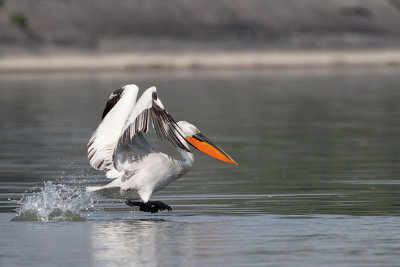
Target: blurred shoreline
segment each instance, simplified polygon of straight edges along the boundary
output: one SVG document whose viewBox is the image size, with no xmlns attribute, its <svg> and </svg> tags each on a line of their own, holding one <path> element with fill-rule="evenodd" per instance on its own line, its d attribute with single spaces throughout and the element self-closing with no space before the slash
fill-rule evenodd
<svg viewBox="0 0 400 267">
<path fill-rule="evenodd" d="M 0 57 L 0 73 L 27 72 L 57 72 L 80 71 L 105 71 L 128 70 L 155 69 L 177 70 L 196 69 L 258 69 L 271 68 L 275 69 L 284 68 L 310 68 L 353 67 L 377 67 L 400 66 L 400 49 L 392 49 L 335 50 L 291 50 L 249 51 L 194 51 L 134 52 L 127 52 L 119 53 L 115 52 L 89 53 L 78 52 L 46 54 L 16 54 Z"/>
<path fill-rule="evenodd" d="M 229 69 L 300 68 L 383 67 L 400 65 L 400 11 L 400 0 L 381 1 L 369 0 L 335 0 L 329 1 L 307 0 L 297 1 L 287 0 L 277 1 L 253 0 L 192 1 L 176 0 L 171 2 L 129 0 L 122 0 L 117 4 L 107 0 L 89 1 L 76 0 L 68 1 L 50 1 L 46 0 L 26 1 L 0 0 L 0 73 L 87 71 L 105 71 L 151 69 L 181 70 L 192 69 Z"/>
</svg>

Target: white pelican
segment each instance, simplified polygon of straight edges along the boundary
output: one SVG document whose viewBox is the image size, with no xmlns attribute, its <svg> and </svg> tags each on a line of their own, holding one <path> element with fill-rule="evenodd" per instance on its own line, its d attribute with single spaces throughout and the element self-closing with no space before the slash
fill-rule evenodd
<svg viewBox="0 0 400 267">
<path fill-rule="evenodd" d="M 132 192 L 142 200 L 134 201 L 130 196 L 125 203 L 130 206 L 139 206 L 141 211 L 154 213 L 166 209 L 171 212 L 171 207 L 160 201 L 149 201 L 152 194 L 162 189 L 188 172 L 194 164 L 194 157 L 189 148 L 189 144 L 206 154 L 219 160 L 234 165 L 238 165 L 231 157 L 205 137 L 195 126 L 185 121 L 176 122 L 167 112 L 157 95 L 156 87 L 152 87 L 146 90 L 136 103 L 139 88 L 132 83 L 116 90 L 110 95 L 103 113 L 101 122 L 90 138 L 88 145 L 88 158 L 92 167 L 96 169 L 106 171 L 108 179 L 113 177 L 113 181 L 101 187 L 88 187 L 87 191 L 96 191 L 106 189 L 119 189 L 122 195 L 127 196 Z M 175 159 L 153 147 L 142 134 L 148 132 L 150 115 L 152 119 L 152 125 L 160 139 L 169 140 L 177 149 L 183 159 Z"/>
</svg>

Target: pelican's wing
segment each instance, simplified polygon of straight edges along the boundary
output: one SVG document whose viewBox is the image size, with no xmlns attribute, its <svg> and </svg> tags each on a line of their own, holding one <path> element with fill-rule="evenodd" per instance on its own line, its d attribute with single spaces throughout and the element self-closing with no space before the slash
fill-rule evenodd
<svg viewBox="0 0 400 267">
<path fill-rule="evenodd" d="M 165 109 L 161 101 L 157 95 L 156 87 L 151 87 L 145 91 L 136 104 L 134 108 L 129 116 L 125 126 L 119 139 L 119 146 L 130 142 L 135 135 L 142 132 L 147 132 L 149 127 L 149 120 L 151 115 L 152 120 L 152 124 L 157 134 L 158 138 L 168 140 L 177 147 L 189 151 L 188 147 L 182 136 L 182 131 L 171 116 L 168 113 Z"/>
<path fill-rule="evenodd" d="M 130 141 L 120 144 L 114 152 L 113 158 L 114 162 L 114 166 L 119 173 L 123 173 L 127 171 L 131 171 L 136 168 L 136 164 L 146 157 L 152 153 L 159 153 L 160 151 L 152 146 L 145 138 L 141 133 L 137 133 Z"/>
<path fill-rule="evenodd" d="M 97 129 L 92 135 L 88 143 L 88 158 L 92 167 L 96 169 L 108 171 L 114 170 L 113 158 L 113 154 L 124 126 L 129 115 L 133 109 L 137 98 L 138 88 L 136 85 L 127 85 L 119 89 L 115 90 L 111 95 L 107 103 L 103 113 L 103 118 Z"/>
</svg>

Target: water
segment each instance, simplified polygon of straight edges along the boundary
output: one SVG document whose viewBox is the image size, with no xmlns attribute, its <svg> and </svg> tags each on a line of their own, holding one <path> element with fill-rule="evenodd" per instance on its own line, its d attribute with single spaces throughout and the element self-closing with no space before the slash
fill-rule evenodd
<svg viewBox="0 0 400 267">
<path fill-rule="evenodd" d="M 82 188 L 78 189 L 74 187 L 61 184 L 54 185 L 51 181 L 44 183 L 44 187 L 39 190 L 41 191 L 26 195 L 17 203 L 21 205 L 17 210 L 17 215 L 11 220 L 16 221 L 33 221 L 48 222 L 71 221 L 81 221 L 86 220 L 80 216 L 81 211 L 88 210 L 90 208 L 94 208 L 94 202 L 91 196 Z"/>
<path fill-rule="evenodd" d="M 0 167 L 0 265 L 83 266 L 197 265 L 254 266 L 277 265 L 325 265 L 392 266 L 400 263 L 400 156 L 400 113 L 399 69 L 350 69 L 209 72 L 205 71 L 181 72 L 93 73 L 0 75 L 0 134 L 1 140 Z M 239 168 L 216 161 L 195 151 L 195 167 L 187 175 L 151 198 L 172 205 L 173 211 L 151 215 L 142 213 L 125 205 L 122 200 L 84 193 L 84 187 L 101 185 L 108 181 L 103 174 L 90 168 L 86 158 L 86 142 L 99 121 L 105 101 L 112 90 L 133 81 L 143 89 L 156 84 L 163 103 L 176 120 L 186 120 L 195 125 L 239 163 Z M 157 142 L 163 150 L 172 151 L 170 145 Z M 149 140 L 156 141 L 152 134 Z"/>
</svg>

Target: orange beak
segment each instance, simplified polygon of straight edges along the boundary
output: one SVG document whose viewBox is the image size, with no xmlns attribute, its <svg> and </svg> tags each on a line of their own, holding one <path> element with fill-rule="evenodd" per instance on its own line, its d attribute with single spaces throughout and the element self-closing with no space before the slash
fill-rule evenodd
<svg viewBox="0 0 400 267">
<path fill-rule="evenodd" d="M 209 140 L 202 134 L 198 133 L 192 137 L 186 137 L 186 139 L 189 143 L 200 151 L 214 158 L 224 162 L 238 166 L 238 163 L 237 163 L 227 154 L 224 151 L 214 144 Z"/>
</svg>

